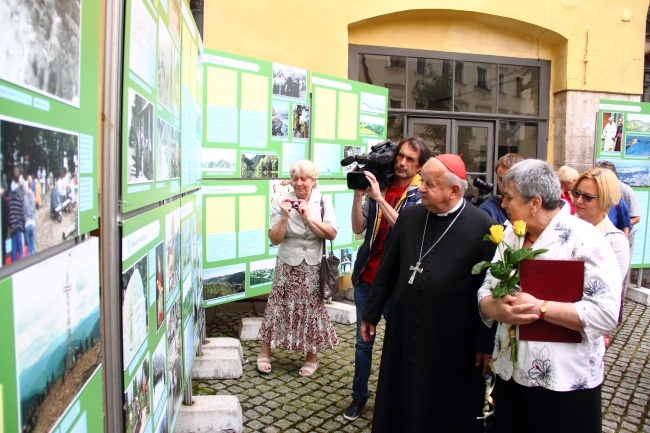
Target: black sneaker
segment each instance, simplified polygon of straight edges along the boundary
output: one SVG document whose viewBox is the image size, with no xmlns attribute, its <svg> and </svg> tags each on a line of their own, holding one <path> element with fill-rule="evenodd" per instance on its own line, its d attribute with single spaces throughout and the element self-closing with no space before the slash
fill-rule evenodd
<svg viewBox="0 0 650 433">
<path fill-rule="evenodd" d="M 350 421 L 354 421 L 360 416 L 362 411 L 366 404 L 367 399 L 353 398 L 352 403 L 344 410 L 343 416 L 346 420 Z"/>
</svg>

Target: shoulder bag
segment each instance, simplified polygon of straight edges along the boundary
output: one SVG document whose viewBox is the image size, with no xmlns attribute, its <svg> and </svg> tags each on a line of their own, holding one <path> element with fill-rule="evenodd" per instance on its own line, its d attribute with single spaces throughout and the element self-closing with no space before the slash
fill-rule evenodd
<svg viewBox="0 0 650 433">
<path fill-rule="evenodd" d="M 323 254 L 321 259 L 320 280 L 321 297 L 324 299 L 328 299 L 335 295 L 339 290 L 339 268 L 340 260 L 333 252 L 332 242 L 330 240 L 330 255 L 327 254 L 326 241 L 327 240 L 323 239 Z M 321 220 L 323 219 L 324 213 L 322 196 L 321 199 Z"/>
</svg>

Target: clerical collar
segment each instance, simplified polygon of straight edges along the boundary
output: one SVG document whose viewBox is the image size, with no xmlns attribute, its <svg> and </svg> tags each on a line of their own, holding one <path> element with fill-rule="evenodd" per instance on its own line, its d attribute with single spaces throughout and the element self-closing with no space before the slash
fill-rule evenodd
<svg viewBox="0 0 650 433">
<path fill-rule="evenodd" d="M 462 205 L 464 201 L 464 199 L 461 199 L 452 209 L 447 212 L 438 214 L 435 214 L 439 217 L 444 217 L 457 211 Z"/>
</svg>

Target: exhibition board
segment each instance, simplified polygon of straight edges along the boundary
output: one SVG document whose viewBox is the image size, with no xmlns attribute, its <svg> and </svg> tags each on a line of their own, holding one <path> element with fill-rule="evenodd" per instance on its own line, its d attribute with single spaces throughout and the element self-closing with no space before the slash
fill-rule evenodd
<svg viewBox="0 0 650 433">
<path fill-rule="evenodd" d="M 277 247 L 270 242 L 268 234 L 272 203 L 292 190 L 289 178 L 247 181 L 204 180 L 202 190 L 203 239 L 202 254 L 203 306 L 205 307 L 269 293 L 275 272 Z M 348 189 L 344 180 L 324 180 L 317 181 L 317 190 L 332 199 L 338 227 L 337 235 L 333 243 L 336 253 L 341 259 L 341 275 L 349 275 L 361 237 L 354 235 L 351 224 L 351 211 L 354 191 Z"/>
<path fill-rule="evenodd" d="M 201 145 L 202 87 L 201 47 L 200 36 L 186 4 L 181 0 L 166 0 L 153 3 L 149 0 L 131 0 L 126 2 L 125 13 L 121 164 L 121 204 L 123 212 L 129 212 L 168 198 L 197 187 L 200 182 L 199 158 Z"/>
<path fill-rule="evenodd" d="M 104 432 L 104 419 L 102 379 L 102 357 L 100 327 L 99 245 L 98 238 L 91 238 L 76 246 L 11 275 L 0 282 L 0 339 L 3 343 L 0 353 L 0 417 L 3 432 L 23 432 L 32 431 L 66 433 Z"/>
<path fill-rule="evenodd" d="M 631 260 L 631 268 L 641 268 L 650 267 L 650 220 L 650 104 L 646 103 L 609 100 L 600 100 L 596 123 L 596 138 L 595 149 L 596 161 L 607 160 L 614 163 L 620 181 L 632 187 L 639 203 L 641 215 L 641 221 L 634 226 L 636 230 Z"/>
<path fill-rule="evenodd" d="M 202 164 L 203 178 L 245 179 L 276 178 L 286 176 L 292 162 L 307 157 L 310 129 L 309 73 L 304 69 L 213 50 L 204 49 L 204 134 Z"/>
<path fill-rule="evenodd" d="M 7 264 L 45 250 L 98 227 L 98 157 L 100 54 L 101 1 L 97 0 L 70 0 L 64 5 L 60 2 L 10 2 L 0 9 L 0 19 L 3 24 L 3 36 L 0 42 L 2 57 L 0 64 L 0 169 L 2 173 L 2 206 L 7 211 L 2 213 L 2 264 Z M 30 213 L 33 205 L 34 214 L 25 225 L 9 218 L 9 207 L 12 215 Z M 20 199 L 26 195 L 31 204 L 26 210 Z M 24 189 L 16 188 L 21 178 Z M 15 236 L 6 236 L 9 230 Z"/>
<path fill-rule="evenodd" d="M 346 158 L 351 158 L 369 152 L 371 146 L 384 141 L 387 133 L 387 111 L 388 89 L 381 87 L 317 73 L 312 73 L 312 96 L 313 135 L 310 159 L 321 169 L 321 176 L 341 177 L 351 169 L 350 165 L 342 166 L 341 161 Z"/>
<path fill-rule="evenodd" d="M 181 402 L 181 398 L 196 349 L 202 320 L 198 245 L 200 234 L 195 195 L 189 195 L 142 213 L 123 222 L 122 232 L 122 335 L 124 382 L 125 432 L 158 431 L 172 431 Z"/>
</svg>

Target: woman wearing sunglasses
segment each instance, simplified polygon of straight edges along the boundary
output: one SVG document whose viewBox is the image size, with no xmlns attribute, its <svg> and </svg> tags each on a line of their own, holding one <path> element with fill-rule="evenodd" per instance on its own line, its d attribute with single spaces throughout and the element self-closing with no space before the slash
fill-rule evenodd
<svg viewBox="0 0 650 433">
<path fill-rule="evenodd" d="M 624 296 L 624 285 L 630 262 L 629 244 L 626 235 L 614 225 L 608 216 L 609 210 L 621 201 L 619 183 L 615 174 L 609 170 L 599 168 L 595 168 L 582 173 L 576 181 L 575 188 L 570 191 L 574 204 L 577 216 L 593 225 L 603 233 L 614 251 L 619 265 L 622 279 L 621 286 L 622 290 L 621 305 L 619 313 L 619 325 L 622 317 L 622 308 Z M 605 338 L 607 344 L 609 338 Z"/>
</svg>

